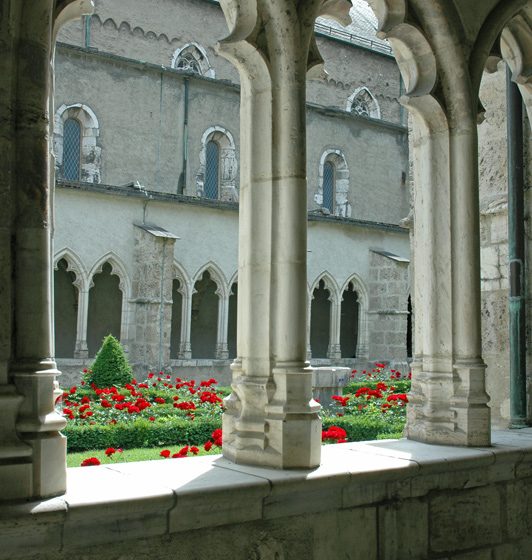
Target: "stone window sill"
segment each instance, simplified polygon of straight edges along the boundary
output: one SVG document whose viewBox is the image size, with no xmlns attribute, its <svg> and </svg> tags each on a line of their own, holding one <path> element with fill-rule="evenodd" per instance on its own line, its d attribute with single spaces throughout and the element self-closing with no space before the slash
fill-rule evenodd
<svg viewBox="0 0 532 560">
<path fill-rule="evenodd" d="M 99 544 L 121 540 L 155 537 L 193 530 L 260 520 L 269 520 L 298 515 L 338 510 L 379 503 L 385 500 L 422 497 L 433 490 L 472 488 L 532 476 L 532 429 L 493 432 L 491 448 L 465 448 L 429 445 L 403 439 L 331 445 L 323 447 L 321 467 L 310 471 L 284 471 L 232 464 L 220 455 L 68 469 L 68 491 L 64 496 L 33 503 L 5 504 L 0 511 L 0 533 L 3 543 L 0 557 L 15 558 L 30 547 L 51 553 L 90 545 L 97 538 Z"/>
</svg>

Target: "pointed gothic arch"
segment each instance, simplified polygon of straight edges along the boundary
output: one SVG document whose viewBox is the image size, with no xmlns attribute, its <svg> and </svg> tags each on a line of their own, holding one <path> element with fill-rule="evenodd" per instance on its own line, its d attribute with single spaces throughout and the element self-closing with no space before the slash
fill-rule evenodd
<svg viewBox="0 0 532 560">
<path fill-rule="evenodd" d="M 172 56 L 171 63 L 171 67 L 177 70 L 187 71 L 210 78 L 215 78 L 215 70 L 210 64 L 206 49 L 196 42 L 190 42 L 175 50 Z"/>
<path fill-rule="evenodd" d="M 373 93 L 366 87 L 363 86 L 356 89 L 349 97 L 346 104 L 346 111 L 363 117 L 377 119 L 381 119 L 381 112 L 379 104 Z"/>
</svg>

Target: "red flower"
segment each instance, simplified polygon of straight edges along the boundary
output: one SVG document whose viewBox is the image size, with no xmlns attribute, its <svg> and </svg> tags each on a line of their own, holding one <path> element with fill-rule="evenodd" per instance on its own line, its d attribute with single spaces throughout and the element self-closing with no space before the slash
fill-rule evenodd
<svg viewBox="0 0 532 560">
<path fill-rule="evenodd" d="M 154 416 L 150 416 L 149 419 L 149 421 L 153 422 L 155 421 L 155 417 Z"/>
<path fill-rule="evenodd" d="M 333 395 L 331 398 L 339 403 L 340 405 L 345 407 L 346 406 L 350 396 L 344 397 L 337 395 Z"/>
<path fill-rule="evenodd" d="M 166 402 L 167 401 L 163 398 L 161 397 L 157 397 L 153 400 L 157 403 L 160 404 L 165 404 Z"/>
<path fill-rule="evenodd" d="M 150 372 L 148 375 L 148 379 L 152 379 L 154 376 L 154 374 Z"/>
<path fill-rule="evenodd" d="M 208 452 L 209 451 L 210 451 L 213 445 L 214 444 L 210 441 L 207 441 L 204 445 L 204 450 Z"/>
<path fill-rule="evenodd" d="M 105 454 L 108 458 L 109 457 L 115 453 L 116 453 L 116 449 L 112 447 L 110 447 L 106 449 Z"/>
<path fill-rule="evenodd" d="M 99 460 L 95 457 L 91 457 L 82 461 L 81 465 L 79 465 L 83 467 L 88 466 L 96 466 L 101 464 Z"/>
<path fill-rule="evenodd" d="M 166 449 L 165 449 L 161 451 L 160 454 L 161 457 L 167 458 L 169 457 L 171 453 L 170 450 Z"/>
<path fill-rule="evenodd" d="M 75 394 L 75 393 L 77 389 L 77 388 L 78 387 L 74 386 L 70 388 L 70 394 Z"/>
<path fill-rule="evenodd" d="M 195 455 L 197 455 L 199 453 L 199 449 L 195 446 L 191 446 L 193 447 L 190 447 L 190 452 Z"/>
</svg>

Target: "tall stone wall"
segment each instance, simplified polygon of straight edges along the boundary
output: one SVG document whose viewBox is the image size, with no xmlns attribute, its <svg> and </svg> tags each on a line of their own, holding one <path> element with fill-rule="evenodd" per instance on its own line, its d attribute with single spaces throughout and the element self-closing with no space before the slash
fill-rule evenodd
<svg viewBox="0 0 532 560">
<path fill-rule="evenodd" d="M 407 329 L 409 282 L 408 263 L 406 259 L 397 260 L 395 255 L 386 256 L 379 252 L 370 251 L 369 288 L 369 310 L 368 314 L 369 332 L 369 358 L 374 361 L 385 360 L 389 355 L 394 357 L 392 365 L 404 373 L 408 367 L 407 344 Z"/>
</svg>

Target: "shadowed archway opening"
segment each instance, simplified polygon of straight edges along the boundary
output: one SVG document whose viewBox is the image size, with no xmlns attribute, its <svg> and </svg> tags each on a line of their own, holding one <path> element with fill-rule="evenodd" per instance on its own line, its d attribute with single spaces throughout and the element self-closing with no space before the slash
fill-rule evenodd
<svg viewBox="0 0 532 560">
<path fill-rule="evenodd" d="M 94 357 L 99 349 L 101 345 L 103 338 L 111 333 L 115 338 L 120 339 L 121 329 L 122 301 L 122 292 L 120 288 L 120 278 L 112 272 L 112 267 L 108 262 L 104 264 L 100 273 L 94 275 L 93 280 L 93 286 L 90 288 L 89 295 L 87 341 L 89 357 Z"/>
<path fill-rule="evenodd" d="M 183 297 L 180 291 L 181 287 L 181 281 L 178 279 L 174 279 L 172 287 L 172 306 L 171 329 L 170 354 L 170 359 L 175 359 L 179 358 L 181 337 L 182 311 Z"/>
<path fill-rule="evenodd" d="M 321 279 L 317 288 L 313 291 L 311 307 L 311 331 L 310 338 L 312 358 L 327 358 L 328 354 L 330 335 L 331 309 L 330 292 L 325 286 L 325 282 Z"/>
<path fill-rule="evenodd" d="M 340 340 L 341 352 L 341 358 L 357 358 L 358 341 L 359 307 L 360 307 L 358 295 L 354 288 L 353 284 L 351 281 L 347 288 L 342 294 L 341 311 Z"/>
<path fill-rule="evenodd" d="M 77 325 L 78 305 L 79 290 L 75 285 L 76 276 L 74 272 L 68 270 L 68 262 L 64 259 L 60 259 L 54 272 L 54 318 L 55 340 L 55 356 L 59 358 L 73 358 L 75 350 Z"/>
<path fill-rule="evenodd" d="M 217 291 L 218 287 L 208 271 L 205 271 L 200 279 L 194 284 L 194 293 L 192 297 L 191 324 L 191 344 L 192 358 L 207 359 L 214 359 L 216 354 L 218 316 L 219 298 Z"/>
</svg>

